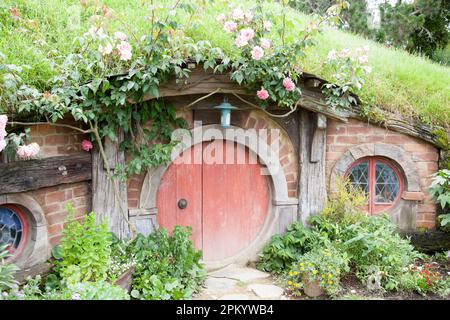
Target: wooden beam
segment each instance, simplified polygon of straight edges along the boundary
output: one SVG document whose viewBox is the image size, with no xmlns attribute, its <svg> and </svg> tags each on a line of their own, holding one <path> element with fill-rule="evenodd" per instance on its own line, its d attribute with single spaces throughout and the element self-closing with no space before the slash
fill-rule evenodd
<svg viewBox="0 0 450 320">
<path fill-rule="evenodd" d="M 319 214 L 325 206 L 327 199 L 325 164 L 326 134 L 326 129 L 321 129 L 317 130 L 318 125 L 323 127 L 322 119 L 318 120 L 318 114 L 304 110 L 300 110 L 299 115 L 299 134 L 300 138 L 299 157 L 299 170 L 300 174 L 299 183 L 299 212 L 302 222 L 306 224 L 308 217 L 314 214 Z M 312 148 L 314 138 L 316 140 L 315 144 Z M 314 149 L 314 155 L 311 153 Z"/>
<path fill-rule="evenodd" d="M 104 162 L 97 148 L 93 151 L 92 170 L 92 208 L 96 215 L 98 221 L 102 221 L 103 219 L 107 219 L 109 228 L 115 235 L 121 239 L 129 237 L 130 233 L 128 222 L 125 218 L 122 210 L 123 208 L 128 218 L 127 190 L 126 181 L 116 179 L 110 180 L 104 167 Z M 119 150 L 120 143 L 124 138 L 123 129 L 118 132 L 118 141 L 115 142 L 105 137 L 104 145 L 104 149 L 107 160 L 109 164 L 110 168 L 115 168 L 119 165 L 125 166 L 125 157 L 124 152 Z M 113 183 L 115 183 L 119 194 L 119 198 L 115 193 Z"/>
<path fill-rule="evenodd" d="M 326 135 L 326 117 L 322 114 L 316 114 L 315 127 L 310 147 L 311 149 L 310 155 L 310 159 L 311 163 L 315 163 L 320 162 L 325 152 L 326 145 L 325 141 Z"/>
<path fill-rule="evenodd" d="M 50 157 L 45 159 L 22 161 L 18 161 L 5 164 L 0 164 L 0 194 L 30 191 L 62 184 L 72 183 L 84 181 L 91 179 L 91 155 L 87 153 L 64 156 Z"/>
</svg>

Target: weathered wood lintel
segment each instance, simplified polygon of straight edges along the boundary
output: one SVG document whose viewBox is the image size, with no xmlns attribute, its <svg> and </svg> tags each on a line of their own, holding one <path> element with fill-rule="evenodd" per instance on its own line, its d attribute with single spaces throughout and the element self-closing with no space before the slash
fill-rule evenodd
<svg viewBox="0 0 450 320">
<path fill-rule="evenodd" d="M 311 143 L 310 162 L 315 163 L 319 162 L 322 158 L 325 151 L 326 145 L 326 140 L 325 142 L 326 134 L 326 116 L 322 114 L 316 114 L 315 127 Z"/>
<path fill-rule="evenodd" d="M 37 160 L 19 161 L 4 164 L 0 164 L 0 194 L 12 193 L 30 191 L 62 184 L 72 183 L 90 180 L 92 176 L 91 171 L 91 154 L 87 153 L 73 155 L 52 157 Z"/>
</svg>

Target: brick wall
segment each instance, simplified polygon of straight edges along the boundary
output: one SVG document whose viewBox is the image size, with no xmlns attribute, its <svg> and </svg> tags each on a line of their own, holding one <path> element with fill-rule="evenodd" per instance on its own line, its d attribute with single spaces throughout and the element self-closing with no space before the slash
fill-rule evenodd
<svg viewBox="0 0 450 320">
<path fill-rule="evenodd" d="M 59 243 L 62 228 L 68 213 L 65 207 L 67 203 L 72 203 L 74 211 L 75 218 L 82 219 L 86 213 L 90 212 L 91 204 L 91 192 L 89 184 L 84 182 L 78 182 L 80 183 L 66 184 L 44 188 L 26 193 L 34 198 L 40 205 L 45 216 L 47 223 L 48 238 L 52 247 Z"/>
<path fill-rule="evenodd" d="M 72 203 L 76 217 L 80 219 L 91 210 L 91 191 L 89 182 L 78 182 L 80 183 L 66 184 L 44 188 L 26 193 L 34 198 L 40 205 L 43 211 L 47 221 L 49 243 L 53 246 L 59 243 L 60 235 L 65 219 L 68 214 L 65 207 L 68 202 Z M 38 143 L 41 148 L 39 156 L 42 158 L 75 154 L 86 152 L 81 149 L 81 142 L 87 136 L 73 129 L 48 125 L 30 126 L 30 136 L 33 142 Z"/>
<path fill-rule="evenodd" d="M 68 155 L 76 153 L 84 152 L 81 148 L 81 142 L 86 136 L 79 132 L 69 128 L 46 125 L 40 125 L 31 127 L 30 134 L 32 141 L 38 143 L 41 147 L 40 156 L 45 158 L 46 157 Z"/>
<path fill-rule="evenodd" d="M 369 143 L 385 143 L 394 145 L 401 148 L 410 155 L 417 168 L 420 179 L 420 187 L 425 196 L 424 200 L 419 202 L 416 227 L 434 228 L 436 223 L 436 207 L 433 201 L 429 195 L 427 189 L 431 182 L 430 175 L 437 171 L 439 154 L 437 149 L 427 142 L 399 133 L 394 132 L 381 127 L 368 124 L 357 120 L 351 119 L 348 123 L 344 123 L 333 120 L 328 120 L 327 135 L 326 165 L 327 175 L 329 177 L 332 169 L 337 160 L 350 148 L 360 144 Z"/>
</svg>

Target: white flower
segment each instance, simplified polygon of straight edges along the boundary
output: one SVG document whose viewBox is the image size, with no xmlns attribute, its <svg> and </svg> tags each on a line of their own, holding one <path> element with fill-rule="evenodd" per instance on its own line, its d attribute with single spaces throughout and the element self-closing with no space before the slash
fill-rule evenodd
<svg viewBox="0 0 450 320">
<path fill-rule="evenodd" d="M 72 300 L 81 300 L 81 297 L 79 293 L 74 293 L 71 297 Z"/>
<path fill-rule="evenodd" d="M 236 20 L 243 20 L 245 16 L 245 15 L 242 9 L 238 8 L 234 9 L 231 13 L 232 18 Z"/>
<path fill-rule="evenodd" d="M 337 57 L 337 51 L 333 49 L 334 50 L 332 50 L 328 53 L 327 58 L 329 60 L 335 60 Z"/>
<path fill-rule="evenodd" d="M 366 55 L 364 55 L 360 57 L 359 56 L 358 60 L 360 64 L 364 64 L 368 62 L 368 56 Z"/>
<path fill-rule="evenodd" d="M 364 66 L 362 67 L 364 71 L 368 74 L 370 74 L 372 71 L 372 67 L 370 66 Z"/>
<path fill-rule="evenodd" d="M 345 48 L 341 50 L 339 54 L 339 57 L 344 58 L 349 57 L 351 53 L 350 49 L 346 48 Z"/>
<path fill-rule="evenodd" d="M 270 21 L 264 21 L 263 23 L 263 27 L 266 31 L 270 31 L 272 27 L 272 22 Z"/>
</svg>

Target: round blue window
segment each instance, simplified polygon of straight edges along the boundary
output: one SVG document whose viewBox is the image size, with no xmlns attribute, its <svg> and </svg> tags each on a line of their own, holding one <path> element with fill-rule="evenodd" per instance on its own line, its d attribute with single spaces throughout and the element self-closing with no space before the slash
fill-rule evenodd
<svg viewBox="0 0 450 320">
<path fill-rule="evenodd" d="M 15 254 L 22 246 L 25 238 L 27 227 L 23 213 L 19 209 L 14 206 L 0 206 L 0 245 L 7 245 L 10 252 Z"/>
</svg>

